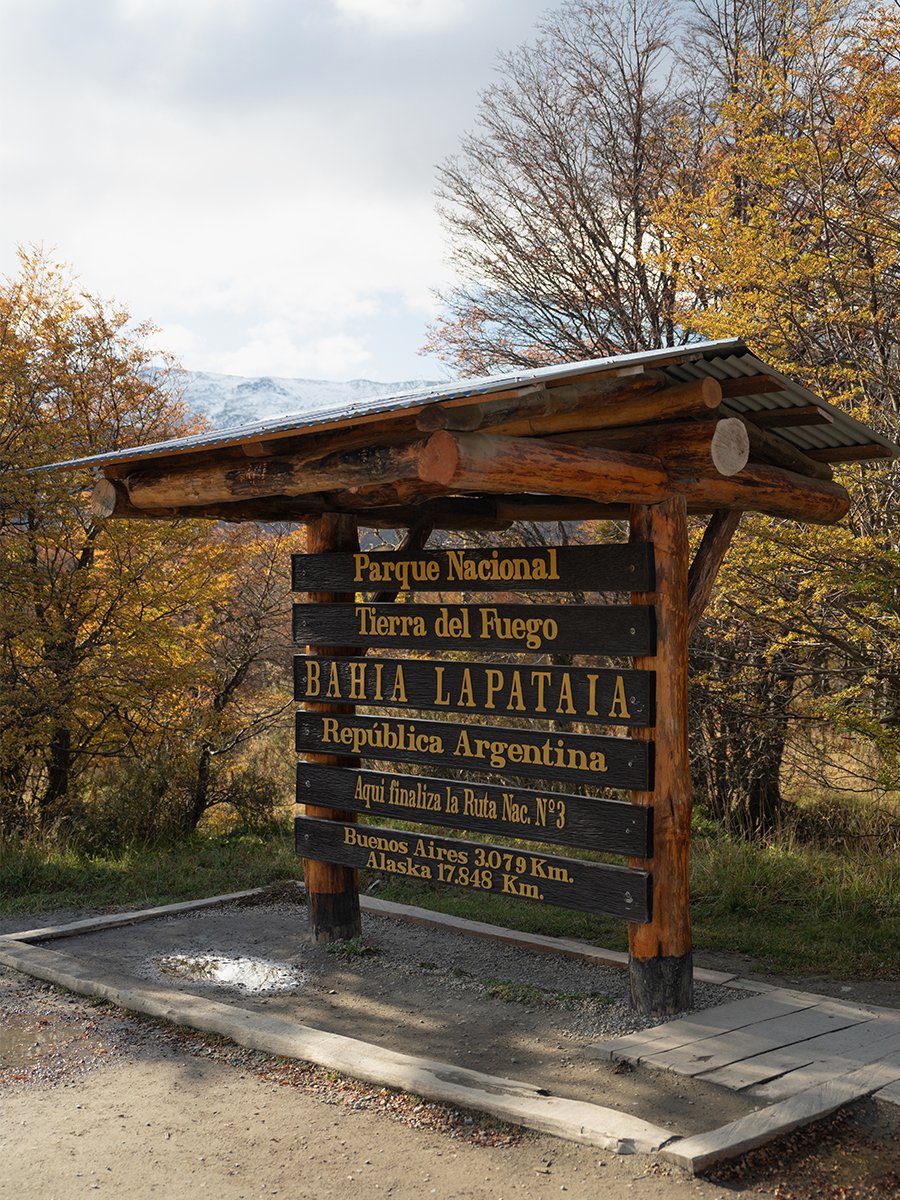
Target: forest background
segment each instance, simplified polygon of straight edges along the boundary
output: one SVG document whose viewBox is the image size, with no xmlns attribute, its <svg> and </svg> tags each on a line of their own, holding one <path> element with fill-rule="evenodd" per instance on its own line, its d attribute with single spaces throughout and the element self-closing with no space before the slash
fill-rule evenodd
<svg viewBox="0 0 900 1200">
<path fill-rule="evenodd" d="M 762 358 L 893 439 L 900 440 L 900 8 L 805 0 L 691 0 L 678 4 L 569 0 L 547 17 L 536 40 L 501 61 L 496 84 L 482 96 L 477 125 L 439 172 L 440 202 L 460 286 L 445 297 L 429 341 L 459 377 L 683 344 L 701 337 L 742 336 Z M 172 366 L 147 348 L 149 331 L 123 309 L 81 292 L 70 274 L 38 252 L 22 252 L 20 274 L 0 287 L 0 877 L 9 905 L 163 899 L 217 883 L 231 888 L 297 872 L 284 813 L 291 806 L 289 553 L 304 547 L 303 527 L 173 522 L 94 522 L 78 472 L 29 473 L 34 466 L 198 431 L 200 421 L 179 399 Z M 691 730 L 696 809 L 694 916 L 707 944 L 811 967 L 896 976 L 900 818 L 900 474 L 895 464 L 841 468 L 854 503 L 839 528 L 804 527 L 764 517 L 745 517 L 691 651 Z M 514 527 L 508 541 L 612 540 L 609 526 Z M 572 919 L 522 906 L 505 923 L 573 932 Z M 583 932 L 613 943 L 622 934 L 596 922 Z M 802 952 L 794 934 L 801 909 L 809 923 Z M 434 900 L 460 911 L 472 898 Z"/>
</svg>

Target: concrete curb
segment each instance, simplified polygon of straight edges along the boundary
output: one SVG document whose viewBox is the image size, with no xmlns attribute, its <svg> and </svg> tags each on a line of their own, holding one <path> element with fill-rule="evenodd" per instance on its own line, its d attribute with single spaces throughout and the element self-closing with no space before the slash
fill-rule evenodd
<svg viewBox="0 0 900 1200">
<path fill-rule="evenodd" d="M 375 915 L 394 917 L 412 923 L 498 941 L 535 953 L 557 954 L 587 962 L 624 969 L 628 966 L 628 953 L 598 947 L 577 940 L 527 933 L 364 895 L 360 899 L 360 908 Z M 258 888 L 203 899 L 84 919 L 63 925 L 46 927 L 4 935 L 0 939 L 28 942 L 47 941 L 189 912 L 232 902 L 262 893 L 266 889 Z M 699 982 L 735 987 L 744 990 L 761 990 L 752 981 L 739 979 L 737 975 L 694 967 L 694 979 Z M 302 890 L 302 882 L 296 881 Z"/>
<path fill-rule="evenodd" d="M 850 1103 L 878 1093 L 879 1089 L 887 1091 L 900 1080 L 900 1056 L 896 1055 L 883 1063 L 868 1065 L 802 1091 L 787 1099 L 757 1111 L 709 1132 L 686 1138 L 662 1150 L 661 1157 L 680 1167 L 692 1176 L 717 1162 L 736 1157 L 800 1127 L 824 1118 Z"/>
<path fill-rule="evenodd" d="M 0 935 L 0 941 L 36 942 L 53 940 L 148 921 L 152 919 L 204 909 L 235 901 L 259 894 L 264 889 L 252 889 L 196 900 L 82 919 L 57 926 L 51 926 Z"/>
<path fill-rule="evenodd" d="M 206 1032 L 222 1035 L 247 1048 L 310 1062 L 361 1080 L 417 1094 L 459 1107 L 479 1111 L 538 1131 L 623 1154 L 655 1153 L 675 1139 L 672 1132 L 613 1109 L 552 1095 L 532 1085 L 393 1051 L 355 1039 L 230 1005 L 163 988 L 125 974 L 93 969 L 71 955 L 25 944 L 21 935 L 0 939 L 0 963 L 78 993 L 99 996 L 121 1007 Z"/>
</svg>

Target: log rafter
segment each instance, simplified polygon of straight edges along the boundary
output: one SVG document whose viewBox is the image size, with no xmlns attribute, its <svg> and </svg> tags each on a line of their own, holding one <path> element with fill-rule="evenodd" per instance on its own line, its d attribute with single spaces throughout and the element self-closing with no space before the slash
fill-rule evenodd
<svg viewBox="0 0 900 1200">
<path fill-rule="evenodd" d="M 850 504 L 846 491 L 832 481 L 827 459 L 855 450 L 805 453 L 770 431 L 793 419 L 786 408 L 767 422 L 765 414 L 737 414 L 722 405 L 723 395 L 771 391 L 781 382 L 763 376 L 721 381 L 706 377 L 667 387 L 660 372 L 626 370 L 554 385 L 537 383 L 488 397 L 465 397 L 403 413 L 384 414 L 382 422 L 311 435 L 306 441 L 248 440 L 218 456 L 208 447 L 195 459 L 111 465 L 93 493 L 94 514 L 165 519 L 193 515 L 222 520 L 309 520 L 324 513 L 372 514 L 415 515 L 424 503 L 447 519 L 468 518 L 493 525 L 516 517 L 516 497 L 532 497 L 524 507 L 578 518 L 635 504 L 654 504 L 673 494 L 683 494 L 689 512 L 757 511 L 780 517 L 827 523 L 841 519 Z M 502 495 L 507 499 L 481 512 L 454 510 L 453 497 L 488 500 Z M 817 415 L 807 406 L 796 419 L 811 422 Z"/>
<path fill-rule="evenodd" d="M 666 439 L 647 432 L 644 446 L 657 454 L 598 446 L 572 446 L 557 440 L 439 431 L 426 439 L 397 446 L 381 446 L 309 460 L 302 458 L 266 459 L 157 472 L 134 472 L 121 482 L 101 480 L 94 499 L 97 515 L 134 515 L 134 509 L 181 516 L 205 509 L 204 515 L 256 519 L 260 503 L 272 519 L 307 516 L 326 511 L 355 511 L 413 505 L 451 495 L 548 494 L 607 505 L 656 504 L 669 495 L 683 493 L 690 511 L 753 510 L 776 516 L 825 523 L 837 522 L 849 508 L 849 496 L 840 485 L 767 464 L 749 462 L 731 475 L 720 475 L 713 462 L 709 431 L 731 426 L 727 421 L 684 423 L 687 431 L 671 438 L 672 460 L 665 461 Z M 689 471 L 680 463 L 697 427 L 707 431 L 693 448 Z M 628 446 L 639 443 L 639 430 L 622 438 Z"/>
</svg>

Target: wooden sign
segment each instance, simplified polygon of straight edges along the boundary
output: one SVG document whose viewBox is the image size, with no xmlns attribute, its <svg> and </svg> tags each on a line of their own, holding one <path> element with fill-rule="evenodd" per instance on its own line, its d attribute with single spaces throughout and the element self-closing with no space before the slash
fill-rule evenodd
<svg viewBox="0 0 900 1200">
<path fill-rule="evenodd" d="M 294 660 L 294 698 L 299 701 L 384 705 L 388 707 L 516 717 L 528 716 L 557 720 L 561 718 L 608 725 L 649 726 L 653 724 L 653 672 L 454 661 L 409 660 L 369 657 L 296 656 Z"/>
<path fill-rule="evenodd" d="M 297 554 L 292 557 L 293 590 L 313 592 L 344 592 L 515 591 L 652 591 L 654 586 L 652 548 L 649 543 L 634 542 L 625 544 L 504 549 L 453 549 L 409 555 L 401 552 Z"/>
<path fill-rule="evenodd" d="M 295 819 L 295 852 L 307 858 L 429 882 L 448 883 L 478 891 L 524 898 L 544 903 L 642 922 L 649 918 L 651 885 L 648 873 L 635 869 L 545 855 L 519 849 L 357 824 L 299 817 Z"/>
<path fill-rule="evenodd" d="M 622 801 L 536 791 L 497 785 L 336 767 L 302 762 L 297 764 L 297 802 L 360 813 L 367 816 L 453 827 L 501 837 L 562 844 L 643 858 L 651 855 L 651 808 Z"/>
<path fill-rule="evenodd" d="M 399 719 L 343 714 L 328 715 L 300 712 L 296 716 L 296 750 L 390 761 L 410 762 L 483 772 L 507 772 L 511 775 L 609 787 L 650 790 L 652 743 L 629 738 L 518 729 L 473 724 Z"/>
<path fill-rule="evenodd" d="M 484 605 L 338 604 L 294 604 L 293 609 L 293 640 L 298 645 L 466 650 L 475 651 L 493 650 L 514 653 L 540 653 L 555 652 L 625 656 L 654 654 L 655 648 L 654 612 L 651 606 L 523 605 Z"/>
</svg>

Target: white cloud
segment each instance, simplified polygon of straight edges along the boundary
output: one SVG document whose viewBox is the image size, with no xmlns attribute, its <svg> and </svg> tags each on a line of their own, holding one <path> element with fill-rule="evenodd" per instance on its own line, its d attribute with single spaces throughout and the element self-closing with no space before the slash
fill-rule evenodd
<svg viewBox="0 0 900 1200">
<path fill-rule="evenodd" d="M 473 15 L 473 7 L 469 0 L 332 0 L 336 11 L 346 19 L 363 22 L 378 29 L 393 33 L 418 34 L 424 32 L 433 32 L 455 26 Z"/>
<path fill-rule="evenodd" d="M 372 361 L 372 355 L 360 339 L 341 333 L 323 336 L 304 341 L 298 335 L 298 330 L 289 320 L 275 319 L 252 328 L 247 342 L 233 352 L 222 356 L 216 369 L 224 373 L 247 376 L 268 375 L 277 377 L 346 379 L 362 373 Z"/>
<path fill-rule="evenodd" d="M 15 245 L 44 244 L 74 266 L 87 290 L 119 301 L 163 327 L 161 338 L 189 369 L 245 370 L 255 374 L 367 373 L 393 379 L 423 370 L 416 354 L 433 310 L 431 289 L 447 285 L 442 232 L 433 207 L 434 164 L 455 149 L 460 130 L 470 123 L 478 87 L 488 82 L 498 36 L 510 45 L 528 34 L 540 0 L 499 0 L 478 8 L 472 0 L 234 0 L 44 0 L 9 0 L 0 47 L 0 109 L 15 113 L 0 144 L 0 274 L 16 272 Z M 376 34 L 443 29 L 441 38 L 422 36 L 413 55 L 405 37 L 364 38 L 361 26 Z"/>
</svg>

